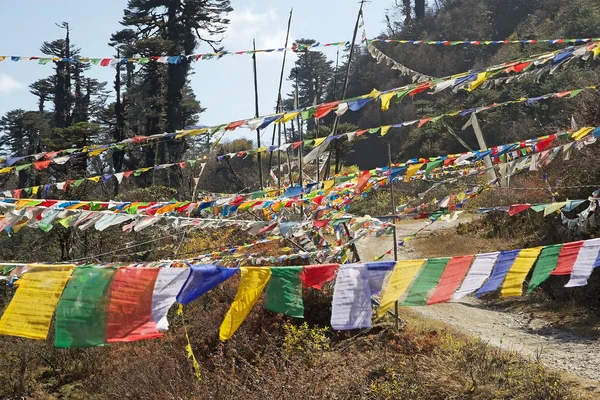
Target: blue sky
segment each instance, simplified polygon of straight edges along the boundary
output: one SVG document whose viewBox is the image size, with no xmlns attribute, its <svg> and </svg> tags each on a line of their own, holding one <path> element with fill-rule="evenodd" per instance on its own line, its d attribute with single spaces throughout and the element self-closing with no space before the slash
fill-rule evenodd
<svg viewBox="0 0 600 400">
<path fill-rule="evenodd" d="M 71 41 L 82 49 L 82 56 L 95 57 L 111 57 L 114 50 L 107 44 L 111 34 L 121 28 L 119 23 L 127 0 L 93 1 L 71 0 L 30 0 L 20 1 L 0 0 L 3 17 L 0 27 L 0 55 L 38 56 L 41 42 L 64 37 L 64 31 L 54 24 L 65 20 L 71 25 Z M 229 17 L 231 21 L 223 42 L 227 50 L 233 51 L 251 49 L 252 38 L 256 38 L 257 48 L 283 47 L 289 10 L 294 9 L 290 39 L 313 38 L 322 43 L 350 40 L 360 2 L 345 0 L 231 0 L 234 11 Z M 254 116 L 254 98 L 251 57 L 246 55 L 224 57 L 219 60 L 200 61 L 194 64 L 194 74 L 191 78 L 193 89 L 207 111 L 201 115 L 201 124 L 214 125 Z M 34 62 L 15 62 L 5 59 L 0 65 L 0 116 L 14 108 L 36 109 L 35 97 L 28 92 L 28 84 L 52 74 L 52 64 L 42 66 Z M 260 114 L 269 114 L 275 106 L 282 53 L 258 55 Z M 375 0 L 365 5 L 365 24 L 369 38 L 383 31 L 385 10 L 393 5 L 393 0 Z M 114 69 L 94 65 L 88 72 L 89 76 L 112 83 L 114 76 Z M 289 52 L 286 64 L 286 77 L 296 57 Z M 284 82 L 283 96 L 291 91 L 290 82 Z M 335 49 L 325 49 L 330 59 L 335 59 Z M 206 45 L 196 51 L 200 53 L 211 51 Z M 239 130 L 232 138 L 249 131 Z"/>
</svg>

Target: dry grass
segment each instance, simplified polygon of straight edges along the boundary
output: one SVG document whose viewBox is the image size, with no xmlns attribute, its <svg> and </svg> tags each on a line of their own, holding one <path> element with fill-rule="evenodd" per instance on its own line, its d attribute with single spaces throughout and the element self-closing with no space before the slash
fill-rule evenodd
<svg viewBox="0 0 600 400">
<path fill-rule="evenodd" d="M 237 283 L 233 279 L 186 308 L 185 315 L 194 351 L 201 367 L 202 381 L 197 382 L 185 353 L 185 340 L 180 318 L 171 316 L 172 329 L 161 339 L 82 350 L 55 349 L 51 341 L 35 341 L 5 337 L 0 344 L 0 397 L 24 396 L 30 398 L 118 398 L 323 399 L 385 399 L 400 398 L 423 399 L 580 399 L 575 389 L 537 362 L 523 359 L 516 354 L 503 352 L 477 340 L 467 338 L 439 323 L 421 319 L 402 310 L 407 324 L 397 333 L 386 320 L 369 331 L 336 333 L 327 329 L 330 314 L 331 288 L 322 293 L 311 290 L 305 296 L 308 324 L 302 328 L 297 322 L 263 310 L 260 301 L 233 339 L 223 344 L 218 341 L 218 327 L 235 293 Z"/>
</svg>

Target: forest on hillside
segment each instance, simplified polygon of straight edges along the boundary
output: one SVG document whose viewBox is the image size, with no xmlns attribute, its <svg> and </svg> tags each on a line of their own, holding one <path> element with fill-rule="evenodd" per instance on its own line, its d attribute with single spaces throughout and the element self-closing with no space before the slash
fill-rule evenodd
<svg viewBox="0 0 600 400">
<path fill-rule="evenodd" d="M 123 28 L 106 38 L 117 58 L 137 58 L 144 62 L 114 62 L 114 80 L 105 82 L 89 77 L 91 63 L 71 61 L 86 53 L 66 20 L 58 22 L 65 35 L 39 44 L 52 67 L 51 75 L 28 86 L 38 108 L 10 110 L 0 117 L 0 192 L 4 197 L 28 199 L 38 206 L 52 206 L 54 201 L 86 201 L 86 212 L 122 202 L 135 202 L 135 211 L 163 202 L 180 212 L 192 202 L 221 195 L 227 202 L 188 212 L 187 217 L 234 219 L 229 213 L 245 200 L 266 195 L 266 185 L 291 190 L 299 187 L 343 183 L 349 175 L 414 159 L 419 161 L 481 147 L 472 129 L 462 129 L 471 116 L 458 111 L 516 101 L 476 113 L 488 147 L 600 125 L 600 95 L 594 86 L 600 84 L 600 65 L 595 55 L 574 57 L 540 74 L 530 73 L 516 79 L 502 78 L 466 91 L 459 85 L 432 94 L 429 85 L 416 93 L 400 90 L 384 113 L 381 101 L 371 101 L 355 112 L 329 113 L 320 118 L 293 117 L 284 124 L 265 124 L 266 146 L 275 147 L 278 127 L 284 143 L 303 143 L 283 152 L 263 152 L 259 168 L 258 144 L 247 139 L 229 140 L 226 133 L 243 125 L 228 121 L 204 134 L 187 135 L 180 132 L 208 129 L 201 124 L 203 95 L 191 89 L 194 62 L 184 56 L 195 54 L 202 43 L 217 52 L 227 51 L 218 39 L 227 31 L 237 0 L 127 0 L 120 22 Z M 558 375 L 537 362 L 504 352 L 450 330 L 411 319 L 399 332 L 386 322 L 365 334 L 332 333 L 329 327 L 332 287 L 305 293 L 306 324 L 270 311 L 253 312 L 232 341 L 221 342 L 216 332 L 238 288 L 233 279 L 187 307 L 185 316 L 169 311 L 170 331 L 161 339 L 140 343 L 80 349 L 56 349 L 52 340 L 42 341 L 3 337 L 0 341 L 0 367 L 0 397 L 63 398 L 164 397 L 267 398 L 277 392 L 280 398 L 462 398 L 578 399 L 580 394 Z M 379 92 L 471 71 L 473 76 L 487 67 L 569 47 L 572 43 L 417 45 L 392 43 L 404 40 L 443 41 L 496 41 L 599 37 L 600 5 L 594 0 L 394 0 L 385 15 L 371 15 L 366 1 L 363 18 L 383 20 L 379 32 L 364 32 L 376 50 L 403 67 L 406 74 L 377 59 L 358 33 L 355 47 L 343 46 L 336 61 L 314 46 L 320 38 L 293 38 L 296 60 L 284 78 L 292 84 L 292 93 L 283 93 L 278 111 L 292 112 L 311 106 L 361 100 L 375 90 Z M 78 229 L 72 215 L 55 212 L 46 224 L 41 216 L 33 229 L 4 220 L 0 225 L 0 259 L 7 261 L 38 262 L 133 263 L 175 259 L 248 246 L 275 265 L 286 265 L 276 257 L 351 237 L 345 222 L 327 232 L 259 243 L 257 232 L 269 234 L 274 213 L 248 207 L 239 214 L 263 225 L 254 231 L 216 222 L 204 230 L 180 229 L 180 219 L 127 232 L 111 220 L 108 229 Z M 470 209 L 587 198 L 600 180 L 600 148 L 592 144 L 537 171 L 515 175 L 509 187 L 493 188 L 469 203 Z M 461 233 L 506 239 L 523 248 L 597 237 L 599 229 L 567 230 L 558 216 L 489 214 L 478 222 L 459 227 Z M 397 180 L 390 197 L 389 182 L 375 186 L 386 190 L 361 193 L 351 207 L 339 209 L 363 216 L 387 216 L 391 204 L 431 203 L 485 182 L 483 174 L 449 182 Z M 562 277 L 549 279 L 539 290 L 553 299 L 567 299 L 595 314 L 600 308 L 596 293 L 600 278 L 594 274 L 587 287 L 565 292 Z M 299 168 L 319 138 L 363 131 L 355 140 L 332 140 L 326 155 Z M 16 290 L 7 280 L 0 280 L 0 310 L 5 310 Z M 281 210 L 287 223 L 298 223 L 306 209 Z M 405 122 L 413 123 L 392 128 L 385 136 L 373 128 Z M 298 264 L 324 263 L 328 258 L 303 258 Z M 156 57 L 176 56 L 177 62 L 158 63 Z M 542 96 L 584 89 L 571 96 Z"/>
</svg>

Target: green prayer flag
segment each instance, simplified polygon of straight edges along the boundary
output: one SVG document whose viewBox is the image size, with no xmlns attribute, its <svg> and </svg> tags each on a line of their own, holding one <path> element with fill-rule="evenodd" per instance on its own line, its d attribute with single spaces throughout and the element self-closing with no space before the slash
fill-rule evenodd
<svg viewBox="0 0 600 400">
<path fill-rule="evenodd" d="M 406 298 L 402 303 L 402 305 L 409 306 L 426 306 L 428 293 L 437 286 L 446 267 L 450 259 L 451 258 L 438 258 L 436 259 L 429 259 L 421 270 L 418 276 L 413 283 Z"/>
<path fill-rule="evenodd" d="M 435 160 L 437 161 L 432 161 L 426 164 L 425 175 L 426 176 L 427 176 L 436 168 L 443 163 L 443 160 Z"/>
<path fill-rule="evenodd" d="M 90 210 L 92 211 L 96 211 L 101 209 L 102 208 L 102 204 L 98 203 L 90 202 L 89 207 Z"/>
<path fill-rule="evenodd" d="M 443 115 L 438 115 L 440 116 L 436 116 L 431 119 L 431 122 L 436 122 L 445 116 Z"/>
<path fill-rule="evenodd" d="M 83 266 L 75 268 L 71 277 L 64 290 L 56 309 L 55 332 L 55 346 L 61 348 L 98 346 L 106 343 L 106 337 L 108 290 L 115 272 L 115 268 L 109 268 L 90 266 Z"/>
<path fill-rule="evenodd" d="M 40 222 L 38 225 L 39 228 L 46 233 L 50 231 L 53 227 L 51 223 Z"/>
<path fill-rule="evenodd" d="M 557 245 L 544 246 L 536 263 L 534 271 L 528 286 L 528 293 L 530 293 L 548 278 L 556 267 L 558 262 L 559 254 L 562 248 L 563 244 L 555 244 Z"/>
<path fill-rule="evenodd" d="M 377 128 L 372 128 L 368 130 L 368 134 L 369 133 L 373 134 L 378 132 L 380 129 L 380 127 L 375 127 Z"/>
<path fill-rule="evenodd" d="M 79 187 L 85 180 L 85 178 L 83 179 L 79 179 L 74 181 L 73 183 L 75 187 Z"/>
<path fill-rule="evenodd" d="M 251 197 L 249 198 L 253 199 L 260 198 L 264 196 L 267 192 L 265 191 L 256 191 L 251 193 Z"/>
<path fill-rule="evenodd" d="M 316 109 L 314 108 L 310 108 L 312 109 L 305 110 L 300 113 L 301 117 L 303 120 L 307 120 L 309 119 L 313 116 L 316 111 Z"/>
<path fill-rule="evenodd" d="M 398 91 L 396 95 L 396 99 L 395 100 L 396 104 L 400 104 L 405 96 L 409 93 L 410 90 L 406 90 L 402 91 Z"/>
<path fill-rule="evenodd" d="M 271 311 L 288 315 L 293 317 L 300 318 L 304 318 L 304 310 L 302 294 L 302 282 L 299 275 L 303 271 L 303 267 L 273 267 L 271 270 L 272 274 L 265 290 L 265 296 L 264 307 Z"/>
<path fill-rule="evenodd" d="M 15 170 L 18 171 L 25 170 L 23 169 L 27 169 L 33 164 L 29 163 L 27 164 L 26 164 L 15 166 Z"/>
<path fill-rule="evenodd" d="M 580 93 L 584 91 L 584 89 L 576 89 L 578 90 L 574 90 L 570 93 L 569 98 L 571 98 L 575 97 L 580 94 Z"/>
</svg>

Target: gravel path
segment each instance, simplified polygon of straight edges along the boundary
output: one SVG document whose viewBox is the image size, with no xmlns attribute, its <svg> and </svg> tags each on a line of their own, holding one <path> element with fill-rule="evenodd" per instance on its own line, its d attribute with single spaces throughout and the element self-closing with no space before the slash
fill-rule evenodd
<svg viewBox="0 0 600 400">
<path fill-rule="evenodd" d="M 423 307 L 412 307 L 411 309 L 428 318 L 444 322 L 464 332 L 475 335 L 493 345 L 509 350 L 517 351 L 525 356 L 538 357 L 545 364 L 552 368 L 563 370 L 589 381 L 588 390 L 599 390 L 595 383 L 600 381 L 600 343 L 595 341 L 553 328 L 543 320 L 532 318 L 527 315 L 489 309 L 482 302 L 470 297 L 460 300 L 462 301 Z M 393 243 L 389 236 L 377 238 L 372 236 L 363 239 L 357 245 L 362 260 L 369 261 L 392 248 Z M 406 221 L 399 224 L 398 238 L 410 235 L 425 225 L 426 220 Z M 452 222 L 439 221 L 419 234 L 420 239 L 426 238 L 431 231 L 450 228 L 461 222 L 466 222 L 468 217 Z M 415 252 L 409 240 L 406 246 L 399 248 L 399 259 L 419 258 L 419 254 Z M 389 254 L 385 259 L 394 259 Z"/>
</svg>

